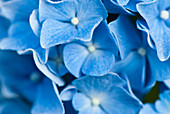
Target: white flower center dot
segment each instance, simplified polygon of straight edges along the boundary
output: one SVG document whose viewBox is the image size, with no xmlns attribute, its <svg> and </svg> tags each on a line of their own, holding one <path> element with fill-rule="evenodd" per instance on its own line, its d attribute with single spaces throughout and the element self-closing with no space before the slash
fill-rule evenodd
<svg viewBox="0 0 170 114">
<path fill-rule="evenodd" d="M 100 104 L 100 100 L 97 98 L 92 98 L 92 105 L 94 106 L 98 106 Z"/>
<path fill-rule="evenodd" d="M 71 20 L 71 23 L 76 26 L 77 25 L 79 24 L 79 19 L 77 17 L 73 17 Z"/>
<path fill-rule="evenodd" d="M 137 52 L 142 56 L 145 56 L 146 54 L 146 49 L 141 47 L 142 48 L 139 48 Z"/>
<path fill-rule="evenodd" d="M 164 20 L 167 20 L 169 17 L 169 12 L 165 10 L 162 10 L 160 13 L 160 18 Z"/>
<path fill-rule="evenodd" d="M 88 50 L 91 52 L 93 52 L 97 49 L 92 45 L 91 44 L 88 48 Z"/>
</svg>

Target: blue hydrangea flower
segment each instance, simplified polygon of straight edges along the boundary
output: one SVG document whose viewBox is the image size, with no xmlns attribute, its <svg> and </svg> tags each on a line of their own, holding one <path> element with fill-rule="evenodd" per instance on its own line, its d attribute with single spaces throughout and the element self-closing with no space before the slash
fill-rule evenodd
<svg viewBox="0 0 170 114">
<path fill-rule="evenodd" d="M 40 0 L 39 11 L 39 20 L 42 25 L 41 33 L 40 38 L 41 45 L 43 48 L 47 48 L 60 44 L 76 40 L 90 41 L 91 40 L 94 29 L 98 26 L 101 21 L 107 17 L 107 12 L 104 6 L 101 1 L 102 0 L 90 0 L 86 1 L 82 0 L 70 0 L 58 1 L 44 0 Z"/>
<path fill-rule="evenodd" d="M 3 16 L 4 16 L 11 21 L 11 24 L 8 31 L 8 38 L 3 39 L 0 44 L 0 48 L 2 49 L 6 49 L 15 50 L 19 52 L 22 51 L 35 50 L 37 53 L 41 62 L 46 62 L 46 58 L 44 55 L 47 53 L 46 50 L 41 48 L 39 38 L 36 37 L 31 28 L 29 22 L 29 17 L 33 10 L 34 9 L 38 8 L 38 0 L 12 0 L 8 1 L 4 1 L 2 4 L 2 10 Z"/>
<path fill-rule="evenodd" d="M 51 47 L 49 50 L 49 52 L 47 56 L 48 58 L 46 63 L 41 63 L 41 62 L 38 58 L 37 54 L 34 51 L 34 59 L 37 66 L 41 72 L 42 72 L 49 78 L 53 81 L 60 86 L 63 86 L 65 83 L 63 79 L 61 77 L 65 75 L 67 72 L 68 74 L 68 71 L 64 64 L 63 59 L 63 55 L 62 57 L 63 53 L 62 54 L 63 50 L 63 45 L 61 45 L 59 46 Z"/>
<path fill-rule="evenodd" d="M 140 110 L 141 106 L 140 102 L 137 100 L 129 93 L 122 87 L 126 85 L 126 84 L 118 75 L 114 74 L 108 74 L 101 77 L 96 76 L 89 76 L 83 77 L 74 81 L 73 80 L 73 85 L 76 86 L 78 91 L 73 97 L 72 103 L 74 108 L 80 112 L 78 113 L 85 114 L 91 113 L 94 114 L 107 114 L 105 113 L 114 114 L 122 114 L 127 113 L 129 114 L 136 113 Z"/>
<path fill-rule="evenodd" d="M 118 14 L 118 13 L 123 14 L 134 15 L 133 12 L 137 12 L 136 5 L 137 4 L 141 2 L 149 2 L 153 0 L 103 0 L 103 2 L 105 6 L 109 13 Z"/>
<path fill-rule="evenodd" d="M 141 110 L 140 114 L 149 114 L 147 113 L 152 114 L 169 114 L 170 110 L 170 90 L 169 90 L 165 91 L 165 92 L 160 94 L 159 97 L 160 99 L 155 102 L 155 104 L 151 104 L 149 103 L 144 105 L 143 109 Z"/>
<path fill-rule="evenodd" d="M 137 29 L 135 25 L 130 18 L 131 17 L 120 15 L 117 20 L 110 23 L 109 26 L 116 38 L 117 44 L 119 48 L 120 54 L 122 60 L 116 63 L 115 64 L 111 70 L 111 71 L 123 73 L 124 72 L 126 73 L 129 79 L 131 85 L 133 89 L 141 91 L 145 88 L 150 88 L 154 85 L 156 80 L 161 81 L 165 80 L 170 78 L 170 72 L 169 68 L 170 64 L 170 60 L 169 60 L 165 62 L 160 61 L 157 56 L 156 51 L 151 48 L 150 47 L 147 42 L 147 36 L 145 33 L 138 30 Z"/>
<path fill-rule="evenodd" d="M 84 42 L 73 42 L 65 45 L 63 53 L 64 62 L 67 68 L 74 76 L 79 77 L 80 77 L 82 73 L 86 75 L 92 75 L 97 76 L 102 75 L 107 73 L 109 69 L 113 66 L 115 60 L 115 56 L 117 53 L 117 48 L 112 35 L 111 34 L 106 22 L 104 21 L 102 21 L 100 25 L 96 28 L 94 32 L 92 41 L 90 42 L 82 43 Z"/>
<path fill-rule="evenodd" d="M 168 60 L 168 59 L 170 55 L 170 21 L 170 4 L 169 0 L 154 0 L 153 2 L 145 3 L 140 3 L 137 5 L 137 9 L 141 16 L 145 19 L 147 23 L 149 28 L 148 29 L 149 32 L 153 41 L 155 44 L 157 51 L 159 59 L 162 61 Z"/>
<path fill-rule="evenodd" d="M 7 87 L 10 91 L 15 93 L 23 97 L 29 101 L 34 104 L 32 108 L 32 113 L 45 113 L 43 112 L 50 113 L 56 113 L 54 112 L 64 113 L 63 105 L 62 104 L 59 97 L 57 88 L 56 88 L 54 83 L 50 82 L 52 81 L 45 77 L 44 76 L 44 75 L 40 73 L 38 69 L 37 69 L 31 56 L 29 55 L 20 55 L 20 56 L 13 52 L 1 51 L 0 52 L 0 77 L 5 83 Z"/>
</svg>

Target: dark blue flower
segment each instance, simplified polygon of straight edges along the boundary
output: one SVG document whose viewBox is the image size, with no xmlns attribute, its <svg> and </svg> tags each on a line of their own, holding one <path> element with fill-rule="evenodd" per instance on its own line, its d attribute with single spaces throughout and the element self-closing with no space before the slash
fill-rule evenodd
<svg viewBox="0 0 170 114">
<path fill-rule="evenodd" d="M 8 89 L 12 92 L 17 94 L 18 95 L 23 97 L 33 104 L 32 111 L 32 113 L 45 113 L 43 112 L 50 113 L 56 113 L 54 112 L 64 113 L 63 105 L 62 104 L 59 97 L 57 88 L 56 87 L 54 83 L 43 75 L 36 67 L 32 58 L 30 55 L 20 55 L 20 56 L 13 52 L 0 51 L 0 77 L 4 82 Z"/>
<path fill-rule="evenodd" d="M 115 59 L 115 55 L 117 55 L 117 51 L 118 51 L 112 35 L 111 34 L 106 22 L 104 21 L 102 21 L 100 25 L 95 29 L 92 40 L 91 42 L 85 42 L 87 43 L 81 42 L 73 42 L 65 45 L 63 53 L 64 62 L 67 68 L 74 76 L 79 77 L 80 77 L 82 73 L 86 75 L 90 75 L 97 76 L 102 75 L 107 73 L 109 69 L 113 66 Z"/>
<path fill-rule="evenodd" d="M 149 28 L 145 30 L 148 30 L 151 36 L 151 38 L 155 44 L 156 49 L 158 54 L 159 59 L 162 61 L 168 60 L 168 59 L 170 55 L 170 15 L 170 4 L 169 0 L 154 0 L 156 1 L 145 3 L 140 3 L 137 5 L 137 9 L 140 15 L 146 20 L 148 27 Z M 145 28 L 147 28 L 146 26 Z"/>
<path fill-rule="evenodd" d="M 133 89 L 141 91 L 142 88 L 142 91 L 145 87 L 147 89 L 153 87 L 153 84 L 154 86 L 156 80 L 161 81 L 165 80 L 170 78 L 170 72 L 169 68 L 170 64 L 170 60 L 169 60 L 165 62 L 160 61 L 157 56 L 156 51 L 151 48 L 150 47 L 147 42 L 147 35 L 137 29 L 135 25 L 130 18 L 131 17 L 120 15 L 117 20 L 110 23 L 109 26 L 116 38 L 117 44 L 119 48 L 120 54 L 122 61 L 116 62 L 111 71 L 123 73 L 124 72 L 126 73 L 130 81 L 130 83 Z"/>
<path fill-rule="evenodd" d="M 89 41 L 91 40 L 94 29 L 98 26 L 101 21 L 107 17 L 107 11 L 106 11 L 104 6 L 101 1 L 102 0 L 90 0 L 86 1 L 82 0 L 66 0 L 62 1 L 40 0 L 39 13 L 39 19 L 42 26 L 40 38 L 41 46 L 44 48 L 49 48 L 49 47 L 64 43 L 73 41 L 74 40 L 78 40 Z"/>
</svg>

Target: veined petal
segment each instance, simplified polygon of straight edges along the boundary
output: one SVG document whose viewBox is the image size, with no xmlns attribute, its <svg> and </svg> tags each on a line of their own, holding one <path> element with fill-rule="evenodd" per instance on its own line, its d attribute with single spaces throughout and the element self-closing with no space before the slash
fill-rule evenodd
<svg viewBox="0 0 170 114">
<path fill-rule="evenodd" d="M 83 65 L 85 60 L 89 54 L 89 53 L 85 47 L 81 45 L 74 43 L 70 43 L 72 44 L 67 44 L 64 48 L 63 56 L 64 58 L 64 62 L 66 66 L 66 67 L 74 76 L 79 77 L 81 76 L 81 71 L 82 65 Z"/>
<path fill-rule="evenodd" d="M 49 20 L 46 20 L 43 24 L 41 34 L 40 41 L 41 45 L 43 48 L 47 48 L 57 45 L 68 42 L 70 42 L 75 39 L 77 32 L 77 30 L 74 25 L 71 25 L 71 23 L 65 23 L 55 20 L 47 19 Z"/>
<path fill-rule="evenodd" d="M 96 50 L 96 51 L 90 54 L 85 61 L 82 68 L 82 71 L 85 75 L 100 76 L 105 74 L 110 70 L 114 63 L 115 59 L 114 54 L 112 52 L 105 50 Z"/>
</svg>

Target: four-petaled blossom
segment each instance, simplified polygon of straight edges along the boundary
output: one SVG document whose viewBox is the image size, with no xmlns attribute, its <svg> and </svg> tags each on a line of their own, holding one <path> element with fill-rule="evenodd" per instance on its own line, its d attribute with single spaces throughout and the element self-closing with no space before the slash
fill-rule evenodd
<svg viewBox="0 0 170 114">
<path fill-rule="evenodd" d="M 140 110 L 141 106 L 140 102 L 131 95 L 124 87 L 127 84 L 116 74 L 110 73 L 101 77 L 99 76 L 87 76 L 77 80 L 73 81 L 73 85 L 77 88 L 78 91 L 73 97 L 72 103 L 74 108 L 80 112 L 78 113 L 85 114 L 89 114 L 87 113 L 96 114 L 121 114 L 127 113 L 130 114 L 138 112 Z M 128 103 L 128 107 L 126 106 Z"/>
<path fill-rule="evenodd" d="M 85 42 L 87 43 L 81 42 L 73 42 L 65 45 L 63 53 L 64 62 L 67 68 L 74 76 L 79 77 L 80 77 L 82 73 L 86 75 L 99 76 L 100 75 L 106 74 L 113 65 L 115 60 L 115 54 L 116 56 L 118 51 L 113 37 L 105 21 L 102 21 L 100 25 L 95 29 L 92 40 L 91 42 Z"/>
<path fill-rule="evenodd" d="M 42 22 L 42 26 L 40 38 L 41 46 L 44 48 L 48 48 L 56 45 L 65 43 L 70 42 L 76 40 L 89 41 L 92 39 L 92 35 L 95 28 L 99 25 L 101 21 L 107 17 L 107 12 L 104 6 L 101 1 L 102 0 L 68 0 L 58 1 L 44 0 L 40 0 L 39 11 L 39 19 L 41 24 Z"/>
<path fill-rule="evenodd" d="M 168 0 L 155 0 L 152 2 L 144 3 L 140 3 L 137 5 L 137 9 L 139 13 L 146 21 L 149 28 L 147 30 L 149 31 L 151 38 L 153 41 L 155 45 L 158 55 L 159 59 L 162 61 L 167 61 L 170 56 L 170 1 Z"/>
</svg>

